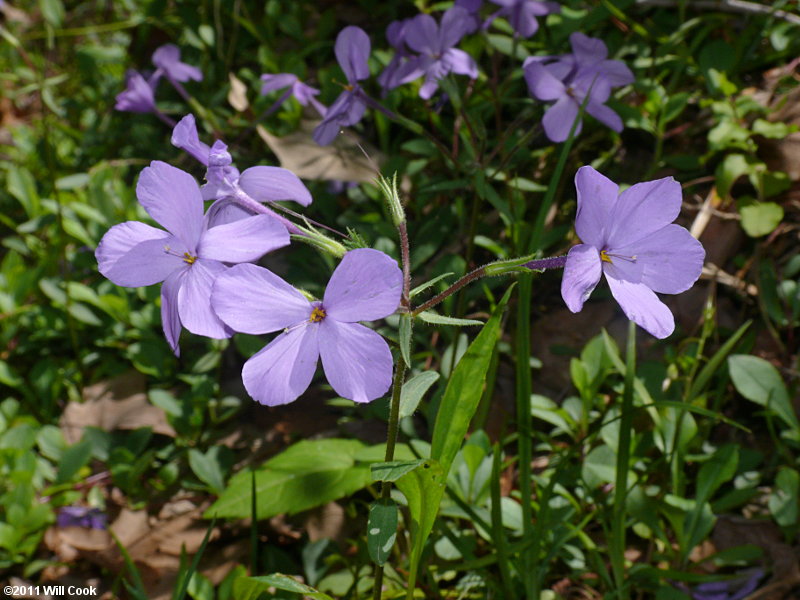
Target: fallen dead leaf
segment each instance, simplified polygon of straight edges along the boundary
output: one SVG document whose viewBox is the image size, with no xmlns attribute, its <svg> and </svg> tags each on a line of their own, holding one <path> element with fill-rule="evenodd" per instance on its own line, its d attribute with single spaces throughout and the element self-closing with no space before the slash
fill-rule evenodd
<svg viewBox="0 0 800 600">
<path fill-rule="evenodd" d="M 319 121 L 303 120 L 299 130 L 294 133 L 281 137 L 272 136 L 262 125 L 257 126 L 257 132 L 278 158 L 281 166 L 293 172 L 301 178 L 312 180 L 331 180 L 349 182 L 372 182 L 378 174 L 376 166 L 384 162 L 384 157 L 373 147 L 350 132 L 346 135 L 339 135 L 331 145 L 321 146 L 313 140 L 312 133 Z M 365 152 L 372 160 L 366 159 Z"/>
<path fill-rule="evenodd" d="M 66 441 L 70 444 L 77 443 L 81 438 L 86 427 L 93 426 L 108 431 L 119 429 L 135 429 L 143 427 L 151 427 L 154 433 L 175 437 L 176 433 L 169 423 L 163 410 L 149 403 L 146 393 L 146 381 L 144 375 L 135 371 L 130 371 L 112 379 L 84 388 L 83 392 L 84 402 L 71 402 L 67 404 L 59 423 Z"/>
</svg>

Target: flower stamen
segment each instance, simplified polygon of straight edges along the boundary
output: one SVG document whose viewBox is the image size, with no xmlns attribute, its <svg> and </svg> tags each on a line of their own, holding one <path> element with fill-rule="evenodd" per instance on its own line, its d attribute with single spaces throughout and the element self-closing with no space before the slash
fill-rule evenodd
<svg viewBox="0 0 800 600">
<path fill-rule="evenodd" d="M 172 250 L 169 245 L 164 245 L 164 253 L 181 258 L 185 262 L 190 265 L 194 264 L 198 257 L 191 254 L 187 251 L 180 255 L 177 251 Z"/>
<path fill-rule="evenodd" d="M 320 322 L 326 317 L 326 313 L 323 307 L 315 307 L 312 311 L 310 316 L 309 321 L 313 323 Z"/>
<path fill-rule="evenodd" d="M 600 255 L 601 261 L 613 264 L 612 257 L 629 262 L 636 262 L 637 256 L 635 255 L 631 256 L 627 256 L 615 254 L 608 253 L 607 250 L 601 250 Z"/>
</svg>

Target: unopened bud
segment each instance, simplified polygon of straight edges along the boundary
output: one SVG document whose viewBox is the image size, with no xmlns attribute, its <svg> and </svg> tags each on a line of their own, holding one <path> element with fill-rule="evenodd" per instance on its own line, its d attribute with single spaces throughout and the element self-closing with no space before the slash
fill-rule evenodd
<svg viewBox="0 0 800 600">
<path fill-rule="evenodd" d="M 383 193 L 389 207 L 394 225 L 398 226 L 406 221 L 405 213 L 400 200 L 396 182 L 396 171 L 391 180 L 380 174 L 375 180 L 376 185 L 380 188 Z"/>
</svg>

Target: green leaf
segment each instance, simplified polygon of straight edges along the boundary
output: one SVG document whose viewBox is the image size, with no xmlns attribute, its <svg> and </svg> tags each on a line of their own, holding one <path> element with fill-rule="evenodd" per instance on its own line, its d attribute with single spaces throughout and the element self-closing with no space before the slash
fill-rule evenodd
<svg viewBox="0 0 800 600">
<path fill-rule="evenodd" d="M 690 402 L 699 395 L 703 391 L 713 375 L 717 372 L 724 360 L 741 338 L 749 327 L 752 321 L 747 321 L 736 331 L 714 355 L 703 368 L 692 383 L 688 393 L 687 400 Z"/>
<path fill-rule="evenodd" d="M 436 418 L 432 438 L 431 457 L 439 461 L 446 475 L 463 441 L 481 398 L 492 355 L 499 336 L 501 317 L 512 288 L 509 289 L 497 306 L 492 316 L 472 343 L 456 366 L 445 390 Z"/>
<path fill-rule="evenodd" d="M 441 280 L 453 275 L 452 271 L 440 275 L 418 286 L 410 291 L 410 298 L 413 298 L 420 293 L 431 287 L 435 284 Z"/>
<path fill-rule="evenodd" d="M 402 418 L 413 415 L 425 393 L 440 377 L 439 373 L 435 371 L 425 371 L 414 376 L 404 383 L 401 392 L 399 412 L 399 417 Z"/>
<path fill-rule="evenodd" d="M 583 461 L 582 470 L 582 476 L 589 488 L 595 488 L 607 483 L 614 483 L 616 476 L 616 471 L 617 453 L 610 447 L 604 444 L 593 448 Z"/>
<path fill-rule="evenodd" d="M 68 448 L 63 452 L 56 477 L 55 483 L 58 484 L 70 481 L 78 472 L 82 467 L 86 465 L 91 457 L 92 451 L 92 444 L 87 440 L 78 443 Z"/>
<path fill-rule="evenodd" d="M 461 319 L 440 315 L 432 311 L 424 311 L 417 316 L 426 323 L 459 326 L 482 325 L 484 322 L 477 320 L 465 319 Z"/>
<path fill-rule="evenodd" d="M 788 136 L 791 132 L 790 126 L 782 122 L 770 122 L 763 119 L 756 119 L 753 123 L 751 128 L 754 133 L 767 138 L 778 139 L 783 139 Z"/>
<path fill-rule="evenodd" d="M 65 15 L 65 11 L 63 3 L 59 0 L 39 0 L 39 6 L 43 17 L 48 24 L 54 27 L 59 27 L 62 25 Z"/>
<path fill-rule="evenodd" d="M 286 575 L 280 574 L 274 574 L 269 576 L 251 577 L 241 577 L 233 583 L 233 596 L 238 600 L 259 600 L 264 593 L 272 598 L 272 588 L 300 594 L 312 600 L 334 600 L 329 596 Z"/>
<path fill-rule="evenodd" d="M 376 564 L 381 565 L 386 563 L 396 539 L 398 522 L 398 508 L 396 502 L 389 498 L 383 498 L 371 503 L 367 527 L 367 544 L 370 557 Z"/>
<path fill-rule="evenodd" d="M 784 210 L 782 206 L 772 202 L 755 202 L 738 208 L 741 216 L 741 225 L 745 232 L 751 237 L 757 237 L 769 234 L 778 226 L 783 219 L 784 215 Z"/>
<path fill-rule="evenodd" d="M 260 520 L 284 513 L 292 514 L 318 506 L 349 495 L 369 485 L 372 481 L 368 465 L 356 465 L 354 456 L 365 445 L 357 440 L 334 439 L 300 441 L 268 461 L 255 473 L 257 515 Z M 228 486 L 213 505 L 205 513 L 207 517 L 245 518 L 251 516 L 251 475 L 248 471 L 239 473 L 231 478 Z"/>
<path fill-rule="evenodd" d="M 728 362 L 731 378 L 738 392 L 750 401 L 770 409 L 782 420 L 795 431 L 800 427 L 786 388 L 776 368 L 765 360 L 758 357 L 747 355 L 733 355 L 728 358 Z"/>
<path fill-rule="evenodd" d="M 393 482 L 418 467 L 426 461 L 423 459 L 415 459 L 417 460 L 399 461 L 394 461 L 371 464 L 371 476 L 374 481 L 384 481 Z"/>
<path fill-rule="evenodd" d="M 214 494 L 221 495 L 224 491 L 224 474 L 220 462 L 219 455 L 221 448 L 217 446 L 211 448 L 204 454 L 196 449 L 189 449 L 189 465 L 196 476 L 202 481 L 207 484 Z"/>
<path fill-rule="evenodd" d="M 399 328 L 399 339 L 401 355 L 406 364 L 407 365 L 411 365 L 410 351 L 411 347 L 411 338 L 413 321 L 409 314 L 400 315 Z"/>
<path fill-rule="evenodd" d="M 409 472 L 397 480 L 396 485 L 406 497 L 411 518 L 411 547 L 409 571 L 410 575 L 408 584 L 409 588 L 413 589 L 423 549 L 432 529 L 445 488 L 445 480 L 446 474 L 442 466 L 438 461 L 431 459 L 425 461 L 417 468 Z"/>
<path fill-rule="evenodd" d="M 716 490 L 724 483 L 732 479 L 736 472 L 739 457 L 738 448 L 731 443 L 718 449 L 711 458 L 702 465 L 698 473 L 695 497 L 696 502 L 700 504 L 708 502 Z"/>
<path fill-rule="evenodd" d="M 0 383 L 1 383 L 10 387 L 18 387 L 24 383 L 24 381 L 10 365 L 6 361 L 0 360 Z"/>
<path fill-rule="evenodd" d="M 782 468 L 777 475 L 775 483 L 775 488 L 769 498 L 768 505 L 770 511 L 773 517 L 778 524 L 783 527 L 789 527 L 795 525 L 798 521 L 798 508 L 800 505 L 800 475 L 796 470 L 789 468 Z"/>
<path fill-rule="evenodd" d="M 716 179 L 717 191 L 720 197 L 726 197 L 729 193 L 732 186 L 738 178 L 752 171 L 752 166 L 749 159 L 745 155 L 739 154 L 729 154 L 725 158 L 719 165 L 716 170 Z"/>
</svg>

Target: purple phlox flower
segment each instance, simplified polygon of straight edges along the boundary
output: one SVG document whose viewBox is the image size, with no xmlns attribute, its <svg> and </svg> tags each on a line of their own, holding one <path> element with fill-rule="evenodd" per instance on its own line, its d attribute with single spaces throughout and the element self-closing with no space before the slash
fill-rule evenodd
<svg viewBox="0 0 800 600">
<path fill-rule="evenodd" d="M 676 584 L 677 587 L 686 593 L 690 594 L 693 600 L 742 600 L 754 592 L 757 588 L 760 581 L 764 576 L 764 571 L 759 568 L 755 568 L 743 573 L 735 578 L 722 581 L 711 582 L 699 584 L 692 591 L 684 584 Z"/>
<path fill-rule="evenodd" d="M 155 89 L 159 78 L 154 75 L 147 79 L 140 73 L 134 70 L 129 70 L 126 75 L 126 89 L 116 96 L 115 110 L 139 113 L 147 113 L 156 112 L 155 97 Z"/>
<path fill-rule="evenodd" d="M 498 17 L 505 17 L 517 34 L 524 38 L 528 38 L 535 34 L 539 27 L 537 18 L 560 11 L 560 7 L 557 2 L 534 0 L 490 0 L 502 8 L 490 17 L 489 22 Z"/>
<path fill-rule="evenodd" d="M 617 185 L 589 166 L 579 168 L 575 178 L 578 203 L 576 222 L 576 231 L 582 243 L 573 247 L 568 253 L 561 288 L 562 296 L 571 312 L 579 312 L 604 273 L 613 295 L 628 318 L 658 338 L 665 338 L 674 331 L 674 317 L 668 308 L 654 293 L 677 294 L 689 289 L 700 276 L 705 256 L 704 248 L 684 227 L 671 223 L 679 216 L 682 200 L 681 185 L 671 177 L 635 184 L 620 194 Z"/>
<path fill-rule="evenodd" d="M 56 523 L 58 527 L 80 527 L 103 530 L 107 528 L 107 515 L 98 508 L 93 507 L 71 506 L 64 506 L 59 509 Z"/>
<path fill-rule="evenodd" d="M 220 318 L 234 330 L 245 333 L 261 334 L 284 330 L 244 364 L 242 375 L 244 384 L 249 394 L 260 403 L 273 406 L 289 403 L 302 394 L 310 384 L 320 356 L 327 380 L 339 396 L 358 402 L 368 402 L 384 395 L 392 383 L 392 355 L 386 342 L 379 334 L 358 322 L 385 318 L 398 308 L 402 285 L 402 274 L 395 260 L 376 250 L 363 248 L 348 251 L 333 273 L 321 301 L 311 302 L 300 292 L 270 271 L 251 264 L 236 265 L 218 279 L 212 293 L 212 303 Z"/>
<path fill-rule="evenodd" d="M 206 167 L 206 183 L 202 188 L 202 196 L 204 200 L 226 200 L 225 204 L 227 217 L 222 221 L 227 223 L 232 214 L 248 215 L 255 214 L 255 211 L 237 210 L 228 199 L 240 200 L 240 204 L 251 204 L 255 202 L 271 202 L 287 200 L 294 201 L 306 207 L 313 201 L 307 188 L 295 174 L 285 168 L 269 166 L 257 166 L 249 168 L 240 174 L 232 162 L 232 158 L 224 142 L 218 140 L 210 147 L 199 139 L 194 115 L 188 114 L 173 129 L 171 141 L 173 145 L 184 150 Z M 213 215 L 219 212 L 209 210 Z M 213 220 L 211 225 L 219 223 Z M 274 213 L 270 213 L 274 217 L 278 217 Z"/>
<path fill-rule="evenodd" d="M 389 24 L 386 31 L 386 36 L 387 40 L 395 52 L 389 63 L 377 78 L 378 83 L 386 92 L 397 87 L 402 83 L 398 76 L 401 67 L 410 55 L 410 52 L 406 44 L 405 39 L 406 30 L 413 19 L 404 19 L 402 20 L 394 21 Z"/>
<path fill-rule="evenodd" d="M 586 112 L 613 130 L 619 132 L 623 127 L 622 118 L 604 104 L 610 96 L 612 88 L 628 84 L 634 81 L 633 75 L 626 65 L 620 61 L 606 59 L 608 50 L 602 40 L 588 37 L 580 33 L 573 33 L 570 38 L 574 53 L 560 56 L 531 57 L 525 61 L 523 68 L 529 91 L 538 100 L 556 102 L 544 113 L 543 124 L 546 134 L 551 141 L 561 142 L 566 140 L 582 104 L 586 101 L 584 108 Z M 583 123 L 578 120 L 575 135 L 579 134 Z"/>
<path fill-rule="evenodd" d="M 175 355 L 179 354 L 178 341 L 182 325 L 195 334 L 215 338 L 229 337 L 232 333 L 210 308 L 211 287 L 215 278 L 229 268 L 225 263 L 238 263 L 257 260 L 266 253 L 289 244 L 289 236 L 285 227 L 269 215 L 258 215 L 230 223 L 210 227 L 203 213 L 203 200 L 200 189 L 192 176 L 161 161 L 155 161 L 140 174 L 136 191 L 139 202 L 153 219 L 167 231 L 136 221 L 130 221 L 113 226 L 103 237 L 95 253 L 100 273 L 116 284 L 125 287 L 141 287 L 163 282 L 161 290 L 161 312 L 164 334 Z"/>
<path fill-rule="evenodd" d="M 438 81 L 450 73 L 466 75 L 473 79 L 478 77 L 477 64 L 467 53 L 454 47 L 468 31 L 470 23 L 470 15 L 466 9 L 455 6 L 445 12 L 439 26 L 431 15 L 423 14 L 417 15 L 408 26 L 405 37 L 407 45 L 420 54 L 404 64 L 398 76 L 403 84 L 424 76 L 425 80 L 418 94 L 424 99 L 429 99 L 438 88 Z"/>
<path fill-rule="evenodd" d="M 175 44 L 165 44 L 156 49 L 152 56 L 152 61 L 157 68 L 157 73 L 165 75 L 173 84 L 176 82 L 186 82 L 190 80 L 198 81 L 202 81 L 203 77 L 202 72 L 198 68 L 180 61 L 180 50 Z"/>
<path fill-rule="evenodd" d="M 632 83 L 634 79 L 633 72 L 621 61 L 608 59 L 608 50 L 606 45 L 601 39 L 588 37 L 578 31 L 570 35 L 570 41 L 572 48 L 572 53 L 554 57 L 554 61 L 548 65 L 550 72 L 563 81 L 567 81 L 592 74 L 605 81 L 611 87 L 618 87 Z"/>
<path fill-rule="evenodd" d="M 344 90 L 327 110 L 322 121 L 314 130 L 313 137 L 318 144 L 324 146 L 333 142 L 342 127 L 351 126 L 361 120 L 366 109 L 366 96 L 358 82 L 369 77 L 368 60 L 371 48 L 369 37 L 361 28 L 353 26 L 347 26 L 338 35 L 335 44 L 335 52 L 338 62 L 348 81 Z"/>
<path fill-rule="evenodd" d="M 300 81 L 296 75 L 289 73 L 281 73 L 279 74 L 262 74 L 260 77 L 263 83 L 260 93 L 266 95 L 277 90 L 288 88 L 266 112 L 264 116 L 271 114 L 281 106 L 290 97 L 294 97 L 302 107 L 310 104 L 315 108 L 320 115 L 324 117 L 327 109 L 315 97 L 320 91 Z"/>
</svg>

